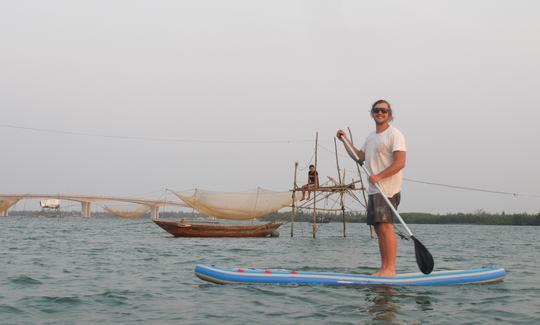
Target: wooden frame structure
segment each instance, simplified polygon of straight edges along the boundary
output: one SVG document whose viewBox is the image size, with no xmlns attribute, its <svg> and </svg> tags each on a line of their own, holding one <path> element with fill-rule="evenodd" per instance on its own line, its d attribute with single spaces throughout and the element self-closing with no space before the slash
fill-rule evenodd
<svg viewBox="0 0 540 325">
<path fill-rule="evenodd" d="M 298 162 L 295 162 L 294 171 L 293 187 L 290 191 L 292 192 L 291 219 L 291 237 L 294 237 L 295 218 L 298 210 L 312 210 L 312 235 L 315 239 L 318 230 L 317 219 L 317 211 L 328 211 L 341 212 L 342 218 L 343 228 L 342 232 L 344 237 L 346 237 L 346 223 L 344 197 L 347 193 L 351 198 L 359 203 L 365 208 L 367 207 L 367 201 L 364 184 L 360 170 L 357 166 L 359 180 L 355 181 L 354 179 L 349 183 L 345 183 L 345 169 L 341 170 L 339 164 L 339 160 L 337 150 L 337 142 L 335 137 L 334 144 L 338 181 L 330 177 L 328 181 L 311 191 L 313 194 L 313 199 L 307 201 L 299 205 L 296 201 L 296 192 L 302 191 L 302 187 L 297 186 Z M 317 207 L 317 203 L 322 200 L 326 200 L 335 194 L 339 195 L 338 199 L 334 201 L 339 204 L 339 208 L 323 208 Z M 315 138 L 314 164 L 317 171 L 318 146 L 318 131 Z M 357 195 L 354 191 L 361 191 L 363 195 Z M 352 135 L 349 128 L 349 132 L 352 140 Z"/>
</svg>

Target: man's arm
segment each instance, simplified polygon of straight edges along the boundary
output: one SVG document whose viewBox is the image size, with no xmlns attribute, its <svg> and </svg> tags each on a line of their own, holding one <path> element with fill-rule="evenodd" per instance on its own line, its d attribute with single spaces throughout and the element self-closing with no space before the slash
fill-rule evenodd
<svg viewBox="0 0 540 325">
<path fill-rule="evenodd" d="M 352 159 L 356 161 L 358 160 L 362 162 L 365 160 L 365 153 L 361 150 L 355 147 L 352 143 L 347 137 L 344 131 L 340 130 L 337 133 L 337 137 L 340 141 L 345 142 L 346 140 L 345 148 L 347 152 Z"/>
<path fill-rule="evenodd" d="M 376 175 L 372 175 L 369 177 L 369 181 L 374 184 L 385 178 L 389 177 L 394 175 L 404 168 L 406 163 L 406 151 L 394 151 L 393 154 L 394 161 L 390 166 L 381 172 Z"/>
</svg>

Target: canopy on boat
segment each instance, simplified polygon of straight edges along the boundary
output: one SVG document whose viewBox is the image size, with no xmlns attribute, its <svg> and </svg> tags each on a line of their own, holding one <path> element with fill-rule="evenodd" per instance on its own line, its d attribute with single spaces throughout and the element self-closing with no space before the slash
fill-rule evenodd
<svg viewBox="0 0 540 325">
<path fill-rule="evenodd" d="M 269 214 L 292 204 L 292 197 L 290 192 L 279 192 L 257 188 L 256 190 L 240 192 L 216 192 L 197 189 L 193 192 L 172 192 L 188 205 L 197 211 L 208 216 L 222 219 L 235 220 L 246 220 L 258 218 Z"/>
<path fill-rule="evenodd" d="M 52 209 L 59 209 L 60 207 L 60 200 L 58 199 L 46 199 L 40 201 L 40 206 L 41 208 Z"/>
</svg>

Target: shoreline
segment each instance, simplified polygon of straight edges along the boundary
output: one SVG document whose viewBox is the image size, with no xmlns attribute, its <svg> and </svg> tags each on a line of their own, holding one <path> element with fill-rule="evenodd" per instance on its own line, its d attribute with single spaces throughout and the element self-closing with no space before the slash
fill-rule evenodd
<svg viewBox="0 0 540 325">
<path fill-rule="evenodd" d="M 408 224 L 445 224 L 468 225 L 504 225 L 527 226 L 540 226 L 540 213 L 536 214 L 519 213 L 513 214 L 508 214 L 502 213 L 498 214 L 480 213 L 466 213 L 436 214 L 417 212 L 404 212 L 399 214 L 405 219 Z M 10 211 L 9 216 L 0 218 L 19 217 L 55 217 L 53 211 L 25 210 Z M 165 219 L 178 219 L 183 218 L 188 219 L 203 220 L 207 218 L 203 215 L 190 212 L 160 212 L 160 218 Z M 258 219 L 261 221 L 267 222 L 274 221 L 290 221 L 290 212 L 280 212 Z M 345 216 L 347 223 L 365 223 L 366 219 L 365 215 L 361 213 L 352 213 L 348 212 Z M 318 218 L 328 219 L 333 223 L 337 222 L 342 223 L 342 216 L 339 214 L 329 214 L 319 213 Z M 58 211 L 56 217 L 81 217 L 80 211 L 72 210 L 74 211 Z M 295 222 L 311 222 L 313 218 L 311 213 L 297 213 Z M 93 212 L 91 218 L 119 218 L 105 212 Z M 139 218 L 127 219 L 134 220 L 150 219 L 150 215 L 147 214 Z"/>
</svg>

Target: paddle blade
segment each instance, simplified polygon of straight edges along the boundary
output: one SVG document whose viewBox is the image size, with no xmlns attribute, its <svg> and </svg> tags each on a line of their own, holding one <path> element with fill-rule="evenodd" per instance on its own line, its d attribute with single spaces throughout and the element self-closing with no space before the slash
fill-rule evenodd
<svg viewBox="0 0 540 325">
<path fill-rule="evenodd" d="M 417 263 L 422 273 L 426 274 L 430 274 L 434 267 L 434 262 L 433 258 L 431 254 L 421 242 L 413 236 L 410 237 L 414 242 L 415 250 L 415 254 Z"/>
</svg>

